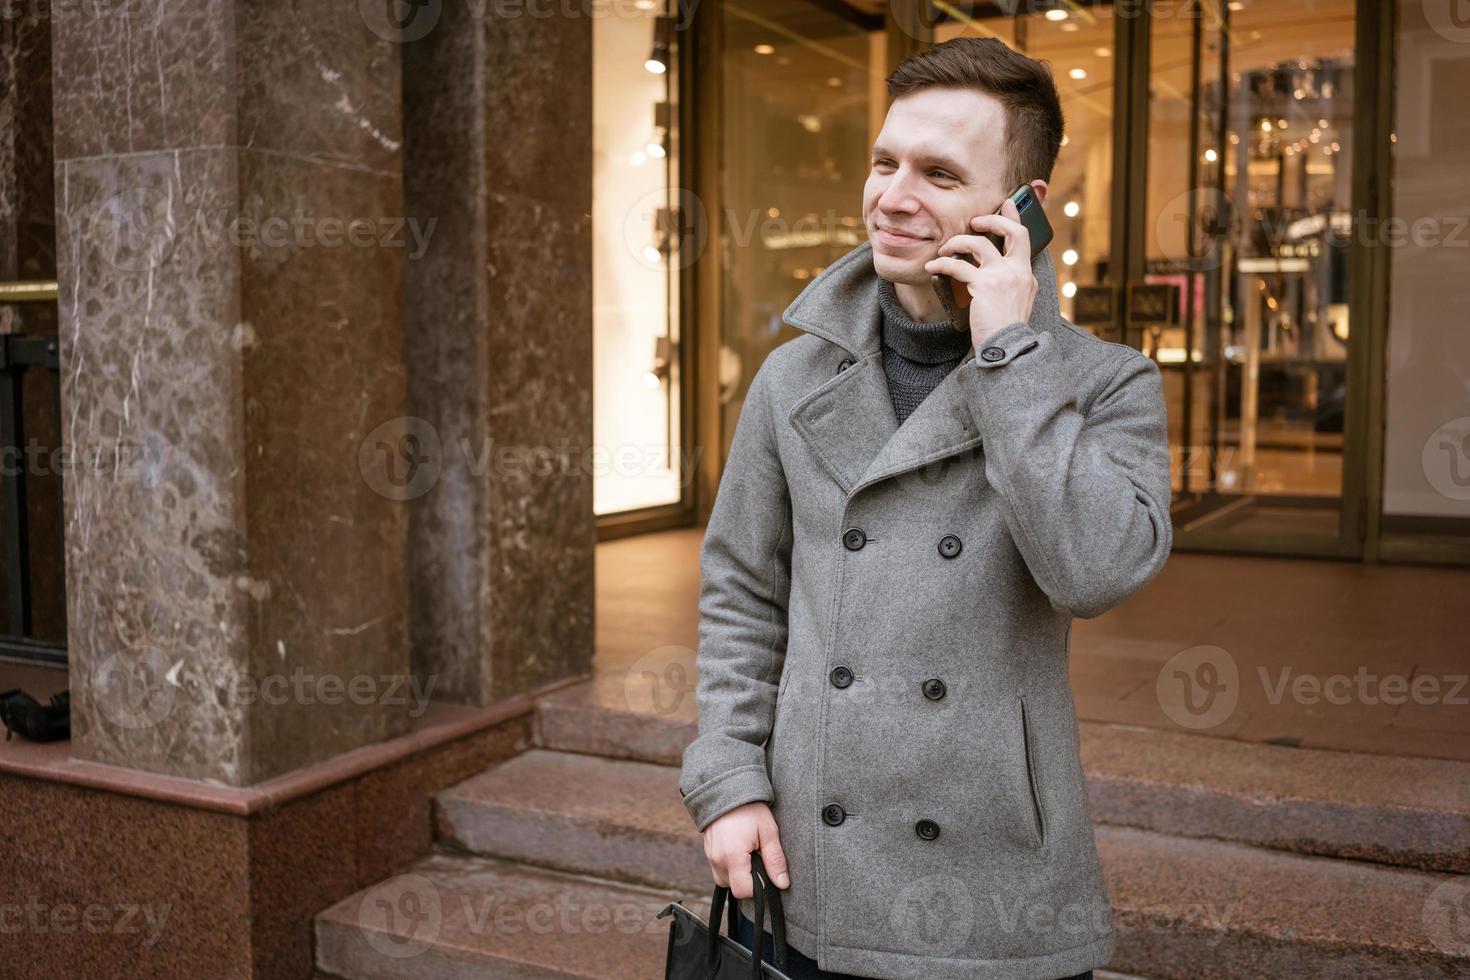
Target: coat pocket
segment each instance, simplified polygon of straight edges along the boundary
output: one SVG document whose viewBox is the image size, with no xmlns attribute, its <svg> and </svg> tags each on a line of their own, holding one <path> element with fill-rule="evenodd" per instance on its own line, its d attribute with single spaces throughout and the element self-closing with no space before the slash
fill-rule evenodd
<svg viewBox="0 0 1470 980">
<path fill-rule="evenodd" d="M 1036 846 L 1040 848 L 1046 844 L 1046 816 L 1041 794 L 1036 762 L 1037 755 L 1035 738 L 1031 730 L 1031 724 L 1024 696 L 1018 698 L 1020 713 L 1020 721 L 1028 788 L 1032 812 L 1033 828 Z"/>
</svg>

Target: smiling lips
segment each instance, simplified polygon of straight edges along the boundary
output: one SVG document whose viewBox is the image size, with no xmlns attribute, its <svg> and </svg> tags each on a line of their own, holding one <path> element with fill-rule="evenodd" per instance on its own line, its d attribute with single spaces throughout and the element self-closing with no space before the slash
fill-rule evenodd
<svg viewBox="0 0 1470 980">
<path fill-rule="evenodd" d="M 928 240 L 926 237 L 909 235 L 880 227 L 879 235 L 884 244 L 900 247 L 915 245 Z"/>
</svg>

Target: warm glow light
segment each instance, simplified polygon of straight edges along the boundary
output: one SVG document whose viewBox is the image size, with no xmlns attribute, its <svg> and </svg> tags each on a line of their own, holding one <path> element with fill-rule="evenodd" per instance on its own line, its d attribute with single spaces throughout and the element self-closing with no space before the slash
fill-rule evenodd
<svg viewBox="0 0 1470 980">
<path fill-rule="evenodd" d="M 1074 297 L 1077 290 L 1077 286 L 1076 283 L 1070 281 L 1063 284 L 1062 289 L 1063 297 L 1070 298 Z"/>
<path fill-rule="evenodd" d="M 1263 119 L 1261 123 L 1261 128 L 1262 132 L 1270 132 L 1272 128 L 1271 121 Z"/>
<path fill-rule="evenodd" d="M 662 159 L 666 156 L 666 152 L 661 144 L 657 142 L 651 142 L 647 144 L 646 149 L 648 156 L 658 159 Z"/>
<path fill-rule="evenodd" d="M 629 163 L 634 166 L 642 166 L 647 160 L 647 155 L 641 151 L 636 151 L 629 156 Z"/>
<path fill-rule="evenodd" d="M 645 69 L 649 72 L 655 74 L 664 74 L 667 70 L 667 66 L 662 62 L 651 58 L 645 61 Z"/>
<path fill-rule="evenodd" d="M 1063 208 L 1064 214 L 1068 217 L 1076 217 L 1080 212 L 1080 206 L 1078 202 L 1074 201 L 1068 201 Z"/>
<path fill-rule="evenodd" d="M 643 250 L 643 258 L 652 265 L 662 261 L 662 255 L 658 249 L 652 245 L 646 245 Z"/>
<path fill-rule="evenodd" d="M 1216 152 L 1213 148 L 1209 148 L 1204 151 L 1203 157 L 1206 162 L 1214 162 L 1219 158 Z"/>
<path fill-rule="evenodd" d="M 827 79 L 828 86 L 833 87 L 840 87 L 843 83 L 841 77 L 833 76 Z"/>
<path fill-rule="evenodd" d="M 1075 80 L 1081 80 L 1087 78 L 1087 73 L 1085 69 L 1079 67 L 1070 69 L 1069 73 L 1069 77 Z"/>
<path fill-rule="evenodd" d="M 1046 19 L 1055 22 L 1066 21 L 1069 17 L 1068 11 L 1061 9 L 1051 9 L 1046 11 L 1045 15 Z"/>
<path fill-rule="evenodd" d="M 1111 49 L 1107 47 L 1098 47 L 1094 49 L 1094 54 L 1098 57 L 1110 57 L 1112 53 Z"/>
<path fill-rule="evenodd" d="M 1078 260 L 1078 253 L 1073 249 L 1066 249 L 1062 255 L 1062 260 L 1065 265 L 1070 266 L 1075 265 Z"/>
<path fill-rule="evenodd" d="M 645 385 L 650 388 L 656 388 L 660 387 L 661 381 L 657 374 L 652 371 L 646 371 L 643 376 Z"/>
<path fill-rule="evenodd" d="M 775 50 L 773 45 L 763 43 L 755 45 L 754 50 L 756 54 L 767 55 L 773 54 Z"/>
</svg>

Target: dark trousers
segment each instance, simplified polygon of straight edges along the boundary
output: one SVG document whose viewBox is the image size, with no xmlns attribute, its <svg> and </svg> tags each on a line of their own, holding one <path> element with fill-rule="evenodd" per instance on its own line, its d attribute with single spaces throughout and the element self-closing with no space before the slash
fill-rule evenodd
<svg viewBox="0 0 1470 980">
<path fill-rule="evenodd" d="M 815 961 L 802 954 L 788 943 L 788 961 L 785 973 L 794 980 L 873 980 L 855 975 L 820 970 Z M 754 949 L 754 925 L 737 905 L 738 941 L 748 949 Z M 763 931 L 764 947 L 763 962 L 774 963 L 774 939 L 769 931 Z M 1089 971 L 1061 980 L 1093 980 L 1093 971 Z"/>
</svg>

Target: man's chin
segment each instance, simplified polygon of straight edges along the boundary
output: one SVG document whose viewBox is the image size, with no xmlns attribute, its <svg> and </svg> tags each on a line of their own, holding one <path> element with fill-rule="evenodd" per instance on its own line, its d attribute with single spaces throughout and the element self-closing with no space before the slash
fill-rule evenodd
<svg viewBox="0 0 1470 980">
<path fill-rule="evenodd" d="M 909 258 L 899 258 L 884 253 L 875 248 L 872 253 L 873 264 L 876 274 L 880 277 L 894 283 L 923 284 L 929 282 L 929 275 L 924 266 L 930 256 L 916 256 Z"/>
</svg>

